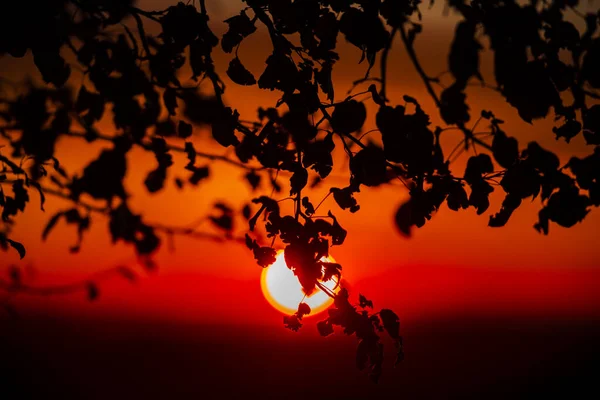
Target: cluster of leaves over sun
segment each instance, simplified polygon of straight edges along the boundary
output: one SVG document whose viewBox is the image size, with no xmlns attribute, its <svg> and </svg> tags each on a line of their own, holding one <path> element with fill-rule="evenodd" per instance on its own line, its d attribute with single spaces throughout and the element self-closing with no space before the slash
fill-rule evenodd
<svg viewBox="0 0 600 400">
<path fill-rule="evenodd" d="M 324 218 L 316 215 L 317 208 L 301 191 L 321 183 L 333 171 L 335 143 L 341 143 L 349 161 L 349 185 L 329 189 L 339 208 L 356 213 L 360 207 L 354 195 L 363 187 L 374 187 L 399 179 L 409 189 L 410 198 L 400 205 L 394 219 L 400 232 L 409 237 L 413 228 L 423 226 L 444 203 L 453 211 L 473 207 L 479 215 L 489 210 L 489 195 L 499 186 L 507 194 L 498 211 L 489 218 L 490 227 L 503 227 L 524 199 L 540 196 L 543 204 L 535 228 L 548 234 L 550 221 L 568 228 L 584 219 L 591 207 L 600 205 L 600 105 L 592 103 L 600 97 L 600 39 L 597 34 L 599 14 L 580 15 L 577 10 L 578 1 L 450 0 L 446 4 L 461 16 L 448 54 L 449 85 L 427 75 L 420 63 L 414 46 L 421 31 L 421 0 L 245 0 L 245 8 L 225 21 L 229 29 L 220 39 L 212 32 L 204 0 L 191 4 L 178 3 L 163 10 L 145 11 L 124 0 L 48 0 L 36 5 L 35 13 L 26 2 L 3 2 L 0 14 L 0 54 L 21 57 L 30 52 L 46 86 L 24 85 L 11 97 L 3 87 L 0 102 L 1 137 L 0 170 L 1 248 L 13 247 L 24 257 L 26 247 L 9 237 L 16 216 L 25 210 L 32 187 L 41 196 L 42 210 L 46 194 L 70 200 L 73 207 L 52 215 L 41 237 L 46 238 L 61 219 L 77 227 L 78 239 L 70 250 L 78 251 L 95 213 L 105 215 L 112 239 L 130 244 L 149 267 L 165 235 L 184 234 L 210 238 L 210 234 L 149 223 L 129 208 L 129 195 L 123 183 L 128 167 L 127 156 L 134 147 L 154 154 L 156 164 L 143 181 L 149 193 L 161 192 L 172 174 L 173 152 L 186 154 L 188 178 L 174 177 L 176 187 L 197 186 L 210 175 L 211 162 L 225 162 L 240 168 L 253 191 L 268 185 L 274 194 L 282 191 L 281 180 L 289 177 L 290 197 L 282 200 L 260 195 L 238 213 L 250 224 L 245 243 L 263 268 L 274 262 L 276 242 L 283 244 L 287 265 L 294 271 L 306 293 L 325 288 L 321 282 L 341 276 L 342 266 L 321 261 L 331 246 L 343 244 L 346 233 L 330 210 Z M 502 120 L 488 110 L 478 110 L 476 119 L 467 103 L 466 88 L 472 80 L 485 81 L 478 64 L 486 42 L 493 54 L 495 89 L 527 123 L 554 113 L 556 138 L 567 142 L 581 134 L 594 151 L 586 158 L 573 157 L 562 167 L 557 156 L 534 142 L 522 146 L 502 129 Z M 371 302 L 360 296 L 358 308 L 350 304 L 347 290 L 341 287 L 326 320 L 317 325 L 322 335 L 329 335 L 336 324 L 360 339 L 356 365 L 368 369 L 374 381 L 380 377 L 383 353 L 378 333 L 385 329 L 395 341 L 400 360 L 403 354 L 397 315 L 387 309 L 370 315 Z M 392 105 L 386 95 L 387 56 L 397 35 L 447 127 L 435 127 L 417 99 L 404 95 L 404 104 Z M 276 107 L 259 108 L 257 121 L 249 122 L 222 100 L 225 86 L 212 60 L 215 50 L 232 55 L 225 73 L 234 83 L 281 93 Z M 339 58 L 336 48 L 341 39 L 361 50 L 366 73 L 355 85 L 370 84 L 366 90 L 337 102 L 331 74 Z M 55 156 L 56 144 L 62 136 L 78 137 L 90 143 L 103 141 L 111 144 L 78 175 L 69 174 Z M 245 67 L 236 49 L 261 26 L 268 34 L 273 48 L 258 78 Z M 219 201 L 207 219 L 226 240 L 234 238 L 236 210 Z M 190 139 L 198 128 L 207 128 L 218 145 L 235 149 L 236 159 L 198 151 Z M 445 157 L 439 137 L 450 128 L 460 131 L 464 137 L 455 150 Z M 477 148 L 461 177 L 450 168 L 453 154 Z M 367 101 L 376 108 L 376 131 L 364 141 L 361 134 L 367 118 Z M 295 315 L 285 318 L 286 326 L 297 331 L 309 309 L 303 302 Z M 294 202 L 294 215 L 283 215 L 278 202 L 288 199 Z M 259 221 L 272 243 L 266 246 L 253 232 Z M 114 135 L 99 132 L 99 121 L 112 120 Z M 568 10 L 575 10 L 580 27 L 565 18 Z M 210 93 L 200 91 L 198 81 L 210 84 Z M 380 65 L 380 77 L 371 77 L 375 65 Z M 475 129 L 485 123 L 488 128 L 484 133 Z"/>
</svg>

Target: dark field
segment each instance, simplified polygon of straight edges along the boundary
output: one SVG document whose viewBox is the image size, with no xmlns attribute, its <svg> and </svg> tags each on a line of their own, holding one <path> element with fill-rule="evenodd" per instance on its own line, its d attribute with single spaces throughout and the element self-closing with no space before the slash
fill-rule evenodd
<svg viewBox="0 0 600 400">
<path fill-rule="evenodd" d="M 87 399 L 287 398 L 310 399 L 426 398 L 497 399 L 558 396 L 562 398 L 600 398 L 598 381 L 600 349 L 600 321 L 487 318 L 474 317 L 424 321 L 405 321 L 404 330 L 406 358 L 399 368 L 391 368 L 393 354 L 389 355 L 383 377 L 377 386 L 354 367 L 354 339 L 340 335 L 325 339 L 317 338 L 312 320 L 297 335 L 276 326 L 207 326 L 159 321 L 120 320 L 112 319 L 88 321 L 71 317 L 59 319 L 36 317 L 3 324 L 0 340 L 2 399 L 34 398 Z"/>
</svg>

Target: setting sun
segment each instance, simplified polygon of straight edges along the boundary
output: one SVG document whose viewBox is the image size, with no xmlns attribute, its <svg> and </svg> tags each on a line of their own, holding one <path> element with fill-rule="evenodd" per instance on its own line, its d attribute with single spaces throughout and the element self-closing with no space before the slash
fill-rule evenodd
<svg viewBox="0 0 600 400">
<path fill-rule="evenodd" d="M 311 308 L 311 316 L 326 310 L 333 303 L 333 299 L 320 289 L 318 287 L 313 294 L 306 297 L 297 278 L 291 270 L 286 265 L 283 250 L 277 254 L 276 260 L 273 264 L 262 271 L 261 278 L 261 287 L 266 300 L 276 309 L 286 314 L 292 314 L 297 311 L 298 305 L 302 301 L 308 304 Z M 323 285 L 332 290 L 336 289 L 336 282 L 334 278 L 327 282 L 323 282 Z M 335 263 L 333 258 L 330 256 L 321 260 Z"/>
</svg>

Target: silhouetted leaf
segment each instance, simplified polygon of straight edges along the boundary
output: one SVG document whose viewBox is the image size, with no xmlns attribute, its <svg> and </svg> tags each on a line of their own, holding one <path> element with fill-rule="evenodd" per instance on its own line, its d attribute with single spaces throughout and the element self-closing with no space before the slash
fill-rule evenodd
<svg viewBox="0 0 600 400">
<path fill-rule="evenodd" d="M 509 168 L 515 163 L 518 158 L 518 144 L 517 140 L 511 137 L 507 137 L 505 133 L 501 130 L 497 130 L 494 135 L 494 138 L 492 142 L 492 149 L 495 160 L 504 168 Z"/>
<path fill-rule="evenodd" d="M 234 133 L 238 123 L 239 115 L 237 111 L 230 108 L 224 108 L 219 114 L 218 118 L 212 124 L 212 134 L 214 139 L 223 147 L 227 147 L 231 145 L 237 145 L 239 141 Z"/>
<path fill-rule="evenodd" d="M 302 166 L 297 166 L 294 171 L 290 179 L 291 190 L 290 188 L 290 195 L 294 195 L 299 193 L 306 185 L 308 181 L 308 173 L 305 168 L 301 167 Z"/>
<path fill-rule="evenodd" d="M 571 227 L 583 220 L 589 211 L 590 202 L 588 196 L 580 195 L 575 187 L 570 187 L 558 191 L 550 196 L 547 205 L 540 212 L 540 220 L 545 218 L 567 228 Z M 548 232 L 546 227 L 545 233 Z"/>
<path fill-rule="evenodd" d="M 596 88 L 600 88 L 600 79 L 599 75 L 597 71 L 600 70 L 600 39 L 597 38 L 593 40 L 592 44 L 586 53 L 583 59 L 582 69 L 582 73 L 583 77 L 592 87 Z"/>
<path fill-rule="evenodd" d="M 319 86 L 323 92 L 326 96 L 327 100 L 332 102 L 334 98 L 334 88 L 332 80 L 332 63 L 325 63 L 320 70 L 315 72 L 315 78 L 319 84 Z"/>
<path fill-rule="evenodd" d="M 308 197 L 303 197 L 301 201 L 301 203 L 305 210 L 305 213 L 309 216 L 313 215 L 315 212 L 314 206 L 313 206 Z"/>
<path fill-rule="evenodd" d="M 302 323 L 301 323 L 299 318 L 294 314 L 295 315 L 285 316 L 283 318 L 284 326 L 289 329 L 296 332 L 302 327 Z"/>
<path fill-rule="evenodd" d="M 26 251 L 24 245 L 16 241 L 7 238 L 2 239 L 4 240 L 14 249 L 18 252 L 20 259 L 24 258 L 26 254 Z"/>
<path fill-rule="evenodd" d="M 469 205 L 469 201 L 465 190 L 462 184 L 455 181 L 450 184 L 448 189 L 447 204 L 449 208 L 454 211 L 458 211 L 460 209 L 466 209 Z"/>
<path fill-rule="evenodd" d="M 236 57 L 230 61 L 229 66 L 226 72 L 230 79 L 237 84 L 247 86 L 256 84 L 256 80 L 251 72 L 246 69 L 241 62 L 238 57 Z"/>
<path fill-rule="evenodd" d="M 382 309 L 379 314 L 384 328 L 387 332 L 393 339 L 397 339 L 400 337 L 399 332 L 400 325 L 398 316 L 391 310 L 387 309 Z"/>
<path fill-rule="evenodd" d="M 247 220 L 249 220 L 251 215 L 251 209 L 249 204 L 245 204 L 243 208 L 242 209 L 242 216 Z"/>
<path fill-rule="evenodd" d="M 325 262 L 321 261 L 320 264 L 322 266 L 323 274 L 321 280 L 324 282 L 328 282 L 335 276 L 338 284 L 341 279 L 341 273 L 342 267 L 339 263 Z"/>
<path fill-rule="evenodd" d="M 546 70 L 540 61 L 531 61 L 524 66 L 521 71 L 512 74 L 510 79 L 504 85 L 502 92 L 510 104 L 516 108 L 521 118 L 525 121 L 531 123 L 533 119 L 546 117 L 549 111 L 550 107 L 554 106 L 560 102 L 560 97 Z"/>
<path fill-rule="evenodd" d="M 359 306 L 363 308 L 364 308 L 368 307 L 373 308 L 373 303 L 372 301 L 367 299 L 366 297 L 361 294 L 359 294 Z"/>
<path fill-rule="evenodd" d="M 48 235 L 50 232 L 54 227 L 59 220 L 64 214 L 63 212 L 59 212 L 57 213 L 51 217 L 44 229 L 42 235 L 42 240 L 46 240 Z"/>
<path fill-rule="evenodd" d="M 334 131 L 346 135 L 361 129 L 366 119 L 366 109 L 363 103 L 358 102 L 352 99 L 351 100 L 347 100 L 337 105 L 336 106 L 331 116 L 331 126 Z"/>
<path fill-rule="evenodd" d="M 163 99 L 165 106 L 167 109 L 169 113 L 169 115 L 173 116 L 176 115 L 177 101 L 176 93 L 175 89 L 174 89 L 170 87 L 166 89 L 165 90 L 163 94 Z"/>
<path fill-rule="evenodd" d="M 357 202 L 353 195 L 354 191 L 349 187 L 343 188 L 341 189 L 333 187 L 330 190 L 333 194 L 335 200 L 338 205 L 343 209 L 350 209 L 350 212 L 354 212 L 359 211 L 360 207 Z"/>
<path fill-rule="evenodd" d="M 311 309 L 309 305 L 303 302 L 299 304 L 296 314 L 300 320 L 303 316 L 308 315 L 311 313 Z"/>
<path fill-rule="evenodd" d="M 223 36 L 221 43 L 222 49 L 227 53 L 229 53 L 245 38 L 257 30 L 253 22 L 248 17 L 244 10 L 238 15 L 230 18 L 224 21 L 229 25 L 229 29 Z"/>
<path fill-rule="evenodd" d="M 357 184 L 363 184 L 367 186 L 377 186 L 387 181 L 387 164 L 383 150 L 378 147 L 372 146 L 368 146 L 360 151 L 351 158 L 350 165 L 350 169 Z"/>
<path fill-rule="evenodd" d="M 332 239 L 332 245 L 340 245 L 344 242 L 347 235 L 347 231 L 341 227 L 336 218 L 329 210 L 328 215 L 333 221 L 332 227 L 330 232 Z"/>
<path fill-rule="evenodd" d="M 384 48 L 388 40 L 389 36 L 377 14 L 373 8 L 364 10 L 360 10 L 356 8 L 350 8 L 343 13 L 340 22 L 340 30 L 345 36 L 346 40 L 367 53 L 367 55 L 373 55 L 378 51 Z"/>
<path fill-rule="evenodd" d="M 91 302 L 97 300 L 99 296 L 99 290 L 96 284 L 92 282 L 90 282 L 86 284 L 87 296 L 89 301 Z"/>
<path fill-rule="evenodd" d="M 41 185 L 36 181 L 35 181 L 28 179 L 27 181 L 27 185 L 32 186 L 38 191 L 40 198 L 40 208 L 43 212 L 44 210 L 45 196 L 42 189 Z"/>
<path fill-rule="evenodd" d="M 181 138 L 185 139 L 189 138 L 192 134 L 192 126 L 181 119 L 178 123 L 178 129 L 177 127 L 178 136 Z"/>
<path fill-rule="evenodd" d="M 87 193 L 97 199 L 104 199 L 109 200 L 116 196 L 121 198 L 125 198 L 125 190 L 123 186 L 123 181 L 127 168 L 125 155 L 131 146 L 124 140 L 117 142 L 114 149 L 104 150 L 97 159 L 91 162 L 84 170 L 82 178 L 75 178 L 71 185 L 71 190 L 74 197 L 78 198 L 81 193 Z"/>
<path fill-rule="evenodd" d="M 567 143 L 569 143 L 571 139 L 578 135 L 581 130 L 582 126 L 580 122 L 572 119 L 568 119 L 562 126 L 553 128 L 553 132 L 555 133 L 557 139 L 564 137 Z"/>
<path fill-rule="evenodd" d="M 491 227 L 501 227 L 505 225 L 508 221 L 512 214 L 515 209 L 519 207 L 521 203 L 521 199 L 518 197 L 509 193 L 505 198 L 502 204 L 502 208 L 498 213 L 493 216 L 491 216 L 488 225 Z"/>
<path fill-rule="evenodd" d="M 333 333 L 334 331 L 332 324 L 327 320 L 325 320 L 317 323 L 317 328 L 320 335 L 325 337 Z"/>
<path fill-rule="evenodd" d="M 584 136 L 587 143 L 591 145 L 600 145 L 600 105 L 595 105 L 584 112 L 583 117 L 583 124 Z"/>
<path fill-rule="evenodd" d="M 245 175 L 245 177 L 248 182 L 254 191 L 255 190 L 259 187 L 261 181 L 261 177 L 256 172 L 252 171 Z"/>
<path fill-rule="evenodd" d="M 192 172 L 193 170 L 193 174 L 189 177 L 188 182 L 195 186 L 201 181 L 206 179 L 210 176 L 210 172 L 209 167 L 193 167 Z"/>
<path fill-rule="evenodd" d="M 457 83 L 444 90 L 440 97 L 440 110 L 442 117 L 447 124 L 464 124 L 470 120 L 469 109 L 468 105 L 466 103 L 466 95 L 462 90 L 464 89 L 463 84 Z"/>
<path fill-rule="evenodd" d="M 257 261 L 258 265 L 264 268 L 269 266 L 275 262 L 276 258 L 276 254 L 275 250 L 269 247 L 260 247 L 256 246 L 253 250 L 254 257 Z"/>
<path fill-rule="evenodd" d="M 475 76 L 481 79 L 479 72 L 479 53 L 481 46 L 475 37 L 476 34 L 477 24 L 469 20 L 460 22 L 456 25 L 455 36 L 450 51 L 448 61 L 450 71 L 457 81 L 465 83 L 470 77 Z"/>
<path fill-rule="evenodd" d="M 185 145 L 184 149 L 188 160 L 188 164 L 186 165 L 186 169 L 188 169 L 192 171 L 195 171 L 195 167 L 194 167 L 196 159 L 197 153 L 192 143 L 190 142 L 186 142 Z"/>
<path fill-rule="evenodd" d="M 46 48 L 44 49 L 37 49 L 33 51 L 33 59 L 45 82 L 51 83 L 57 87 L 63 86 L 69 78 L 71 71 L 70 67 L 61 56 L 58 48 Z"/>
</svg>

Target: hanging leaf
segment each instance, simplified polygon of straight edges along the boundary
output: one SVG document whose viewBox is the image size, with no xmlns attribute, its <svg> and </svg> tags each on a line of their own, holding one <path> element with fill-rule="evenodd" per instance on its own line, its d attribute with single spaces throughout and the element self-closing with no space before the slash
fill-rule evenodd
<svg viewBox="0 0 600 400">
<path fill-rule="evenodd" d="M 236 57 L 230 61 L 229 66 L 226 72 L 230 79 L 234 82 L 240 85 L 248 86 L 256 84 L 256 80 L 251 72 L 246 69 L 243 65 L 238 57 Z"/>
</svg>

